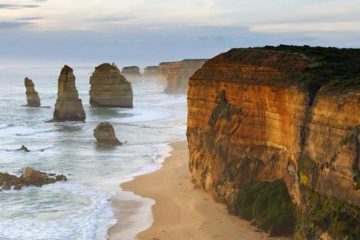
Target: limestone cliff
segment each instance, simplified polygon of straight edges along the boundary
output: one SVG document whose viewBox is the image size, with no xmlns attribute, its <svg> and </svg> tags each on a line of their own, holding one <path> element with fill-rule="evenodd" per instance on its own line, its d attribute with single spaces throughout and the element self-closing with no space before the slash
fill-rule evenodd
<svg viewBox="0 0 360 240">
<path fill-rule="evenodd" d="M 90 79 L 90 103 L 92 106 L 113 107 L 118 107 L 133 108 L 133 95 L 131 83 L 127 81 L 116 66 L 106 63 L 104 63 L 95 68 L 95 70 Z"/>
<path fill-rule="evenodd" d="M 25 106 L 32 107 L 40 107 L 41 103 L 40 104 L 40 99 L 37 91 L 35 91 L 35 87 L 33 81 L 30 79 L 26 77 L 24 81 L 24 86 L 25 84 L 26 89 L 27 105 Z"/>
<path fill-rule="evenodd" d="M 66 65 L 65 65 L 61 71 L 58 81 L 58 97 L 55 105 L 55 109 L 53 115 L 53 121 L 84 121 L 86 117 L 82 102 L 79 98 L 78 92 L 75 85 L 75 77 L 73 73 L 73 69 Z"/>
<path fill-rule="evenodd" d="M 254 49 L 235 49 L 211 59 L 190 78 L 188 94 L 188 128 L 187 132 L 190 154 L 190 169 L 195 183 L 213 195 L 215 199 L 226 204 L 232 213 L 256 222 L 258 226 L 274 235 L 293 234 L 299 239 L 319 239 L 325 235 L 335 239 L 358 239 L 360 232 L 357 226 L 360 222 L 360 166 L 359 162 L 360 152 L 360 90 L 357 79 L 360 72 L 360 51 L 355 50 L 282 46 L 275 48 L 269 47 Z"/>
<path fill-rule="evenodd" d="M 156 79 L 158 74 L 158 71 L 159 67 L 157 66 L 148 66 L 146 67 L 145 67 L 143 76 L 145 77 L 143 78 L 152 79 Z"/>
<path fill-rule="evenodd" d="M 166 62 L 160 63 L 159 68 L 158 76 L 159 82 L 165 81 L 167 86 L 165 92 L 169 94 L 186 93 L 188 88 L 188 84 L 189 78 L 207 61 L 203 59 L 189 59 L 185 60 L 176 62 Z"/>
<path fill-rule="evenodd" d="M 122 68 L 121 74 L 125 76 L 127 80 L 132 81 L 137 81 L 142 79 L 142 76 L 140 72 L 140 68 L 137 66 L 127 66 Z"/>
</svg>

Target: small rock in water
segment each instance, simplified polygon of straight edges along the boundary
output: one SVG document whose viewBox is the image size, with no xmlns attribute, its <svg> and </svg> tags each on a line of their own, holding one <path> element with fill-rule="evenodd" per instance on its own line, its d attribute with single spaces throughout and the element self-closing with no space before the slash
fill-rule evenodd
<svg viewBox="0 0 360 240">
<path fill-rule="evenodd" d="M 23 173 L 20 177 L 6 173 L 1 173 L 0 171 L 0 184 L 2 188 L 2 190 L 10 190 L 12 187 L 16 190 L 20 190 L 22 187 L 27 186 L 37 186 L 39 187 L 43 185 L 48 184 L 54 183 L 58 181 L 67 181 L 67 180 L 66 176 L 62 175 L 57 175 L 49 176 L 51 175 L 34 169 L 29 167 L 26 167 L 23 172 Z"/>
<path fill-rule="evenodd" d="M 21 148 L 20 148 L 15 151 L 19 151 L 30 152 L 30 150 L 24 145 L 22 145 Z"/>
<path fill-rule="evenodd" d="M 94 135 L 97 140 L 98 143 L 110 145 L 122 145 L 122 144 L 117 138 L 115 134 L 115 131 L 112 125 L 108 122 L 102 122 L 96 127 L 94 131 Z"/>
</svg>

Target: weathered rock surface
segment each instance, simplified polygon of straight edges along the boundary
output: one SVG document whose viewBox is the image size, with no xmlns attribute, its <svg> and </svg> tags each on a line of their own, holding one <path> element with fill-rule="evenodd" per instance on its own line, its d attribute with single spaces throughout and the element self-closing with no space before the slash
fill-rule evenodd
<svg viewBox="0 0 360 240">
<path fill-rule="evenodd" d="M 94 72 L 90 79 L 90 104 L 93 106 L 112 107 L 116 107 L 133 108 L 133 95 L 131 83 L 127 81 L 116 66 L 108 63 L 104 63 L 95 68 Z"/>
<path fill-rule="evenodd" d="M 75 83 L 75 77 L 73 73 L 73 69 L 66 65 L 65 65 L 61 71 L 58 81 L 58 97 L 55 106 L 53 117 L 53 121 L 85 121 L 86 115 L 82 103 L 81 99 L 79 99 L 78 91 L 77 91 Z"/>
<path fill-rule="evenodd" d="M 187 133 L 190 155 L 190 168 L 195 184 L 212 194 L 217 200 L 226 204 L 232 212 L 250 220 L 257 214 L 259 221 L 267 213 L 265 207 L 260 214 L 256 210 L 244 206 L 244 201 L 256 202 L 250 192 L 258 191 L 262 183 L 280 181 L 284 182 L 293 201 L 298 209 L 296 235 L 297 239 L 319 239 L 321 235 L 330 234 L 334 240 L 348 237 L 355 239 L 360 236 L 357 225 L 360 221 L 360 170 L 359 156 L 360 148 L 360 90 L 353 90 L 350 83 L 349 91 L 335 93 L 328 89 L 331 82 L 324 78 L 322 83 L 317 82 L 318 77 L 312 78 L 314 72 L 318 71 L 315 58 L 323 51 L 324 55 L 337 54 L 334 49 L 315 49 L 315 57 L 286 51 L 261 49 L 234 49 L 210 60 L 190 78 L 188 94 L 188 128 Z M 354 54 L 340 50 L 336 57 L 323 57 L 327 61 L 348 62 L 360 75 L 360 64 L 354 60 L 360 57 L 360 52 Z M 257 224 L 267 230 L 275 225 Z M 307 87 L 302 87 L 301 78 L 308 80 Z M 282 228 L 278 226 L 276 234 L 281 233 Z M 307 46 L 303 52 L 311 51 Z M 341 72 L 345 75 L 351 73 Z"/>
<path fill-rule="evenodd" d="M 165 90 L 166 93 L 171 94 L 186 93 L 188 88 L 188 84 L 189 78 L 208 60 L 202 59 L 194 59 L 192 60 L 186 60 L 175 62 L 168 62 L 160 63 L 158 73 L 158 81 L 160 82 L 165 81 L 167 86 Z"/>
<path fill-rule="evenodd" d="M 37 91 L 35 91 L 35 87 L 33 81 L 30 79 L 26 77 L 24 81 L 24 86 L 25 84 L 26 89 L 27 105 L 25 106 L 32 107 L 40 107 L 41 103 L 40 104 L 40 99 Z"/>
<path fill-rule="evenodd" d="M 141 71 L 140 73 L 140 68 L 137 66 L 127 66 L 122 68 L 121 74 L 125 76 L 126 79 L 130 81 L 134 81 L 141 80 L 142 78 Z"/>
<path fill-rule="evenodd" d="M 25 168 L 22 175 L 18 177 L 18 176 L 7 174 L 9 173 L 0 173 L 0 185 L 2 190 L 9 190 L 13 188 L 17 190 L 21 189 L 22 187 L 31 186 L 35 186 L 39 187 L 43 185 L 54 183 L 58 181 L 65 181 L 67 180 L 66 176 L 62 175 L 48 174 L 34 169 L 29 167 Z"/>
<path fill-rule="evenodd" d="M 96 127 L 94 131 L 94 135 L 97 140 L 97 142 L 101 144 L 112 145 L 122 145 L 122 143 L 117 139 L 114 128 L 109 122 L 102 122 Z"/>
<path fill-rule="evenodd" d="M 145 67 L 143 76 L 146 78 L 155 79 L 157 78 L 158 74 L 159 67 L 157 66 L 148 66 L 146 67 Z"/>
</svg>

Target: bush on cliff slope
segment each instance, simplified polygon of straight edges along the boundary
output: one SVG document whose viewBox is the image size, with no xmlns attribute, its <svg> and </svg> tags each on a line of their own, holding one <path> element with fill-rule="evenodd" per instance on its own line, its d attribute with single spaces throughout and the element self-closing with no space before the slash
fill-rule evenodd
<svg viewBox="0 0 360 240">
<path fill-rule="evenodd" d="M 283 181 L 278 180 L 273 182 L 260 182 L 245 188 L 239 192 L 234 208 L 236 214 L 245 219 L 250 220 L 254 219 L 258 226 L 265 231 L 270 231 L 270 234 L 274 236 L 283 235 L 290 235 L 294 233 L 296 218 L 295 206 L 292 201 L 289 195 L 286 187 Z"/>
</svg>

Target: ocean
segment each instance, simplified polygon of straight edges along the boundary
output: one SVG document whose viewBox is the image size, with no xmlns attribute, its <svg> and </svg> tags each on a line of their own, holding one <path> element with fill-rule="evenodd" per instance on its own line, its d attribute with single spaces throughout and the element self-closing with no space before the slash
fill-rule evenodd
<svg viewBox="0 0 360 240">
<path fill-rule="evenodd" d="M 130 180 L 135 176 L 157 170 L 171 150 L 169 143 L 185 139 L 186 125 L 186 95 L 166 95 L 163 91 L 163 87 L 154 81 L 147 79 L 132 84 L 134 95 L 134 109 L 110 108 L 97 108 L 89 106 L 89 79 L 95 67 L 73 67 L 78 91 L 86 112 L 86 122 L 69 122 L 55 123 L 46 121 L 51 120 L 57 95 L 57 80 L 62 66 L 56 67 L 34 67 L 0 68 L 0 171 L 20 175 L 23 169 L 29 166 L 41 171 L 67 175 L 68 181 L 39 187 L 30 187 L 20 190 L 0 191 L 0 240 L 10 239 L 25 240 L 31 239 L 52 240 L 76 239 L 83 240 L 103 240 L 108 238 L 108 231 L 117 221 L 110 199 L 117 194 L 124 207 L 119 210 L 119 224 L 124 224 L 124 240 L 135 238 L 136 233 L 150 226 L 152 220 L 151 206 L 155 201 L 122 191 L 118 183 Z M 117 136 L 125 145 L 114 147 L 98 146 L 92 132 L 101 121 L 108 121 L 114 126 Z M 23 107 L 26 103 L 24 80 L 25 76 L 31 78 L 41 99 L 42 108 L 31 108 Z M 27 146 L 31 152 L 23 152 L 15 151 L 23 145 Z"/>
</svg>

